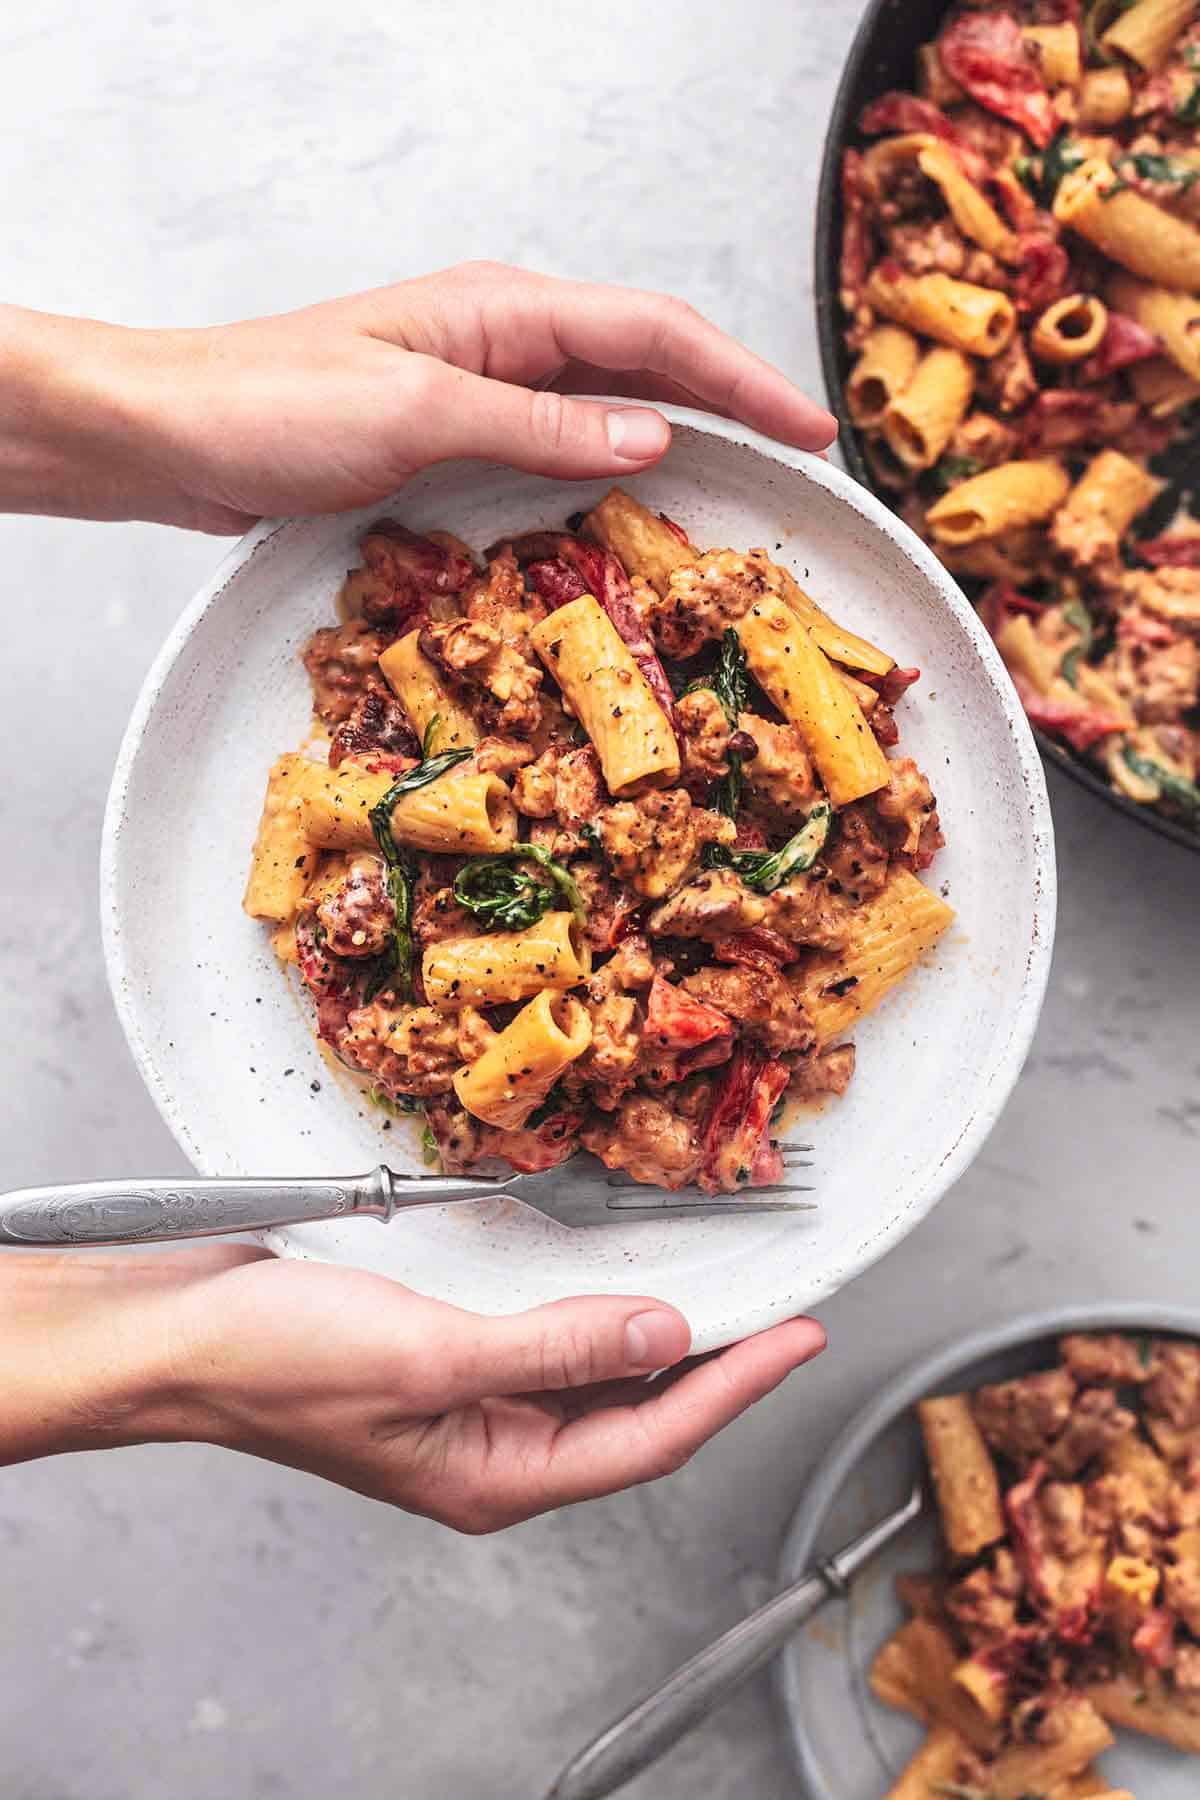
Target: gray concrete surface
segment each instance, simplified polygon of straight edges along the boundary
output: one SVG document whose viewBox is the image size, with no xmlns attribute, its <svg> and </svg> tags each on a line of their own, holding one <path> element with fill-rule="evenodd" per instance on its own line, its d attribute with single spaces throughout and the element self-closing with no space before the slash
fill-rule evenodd
<svg viewBox="0 0 1200 1800">
<path fill-rule="evenodd" d="M 1129 827 L 1060 777 L 1052 783 L 1064 886 L 1057 963 L 1035 1052 L 1007 1113 L 970 1175 L 900 1251 L 824 1309 L 831 1352 L 667 1483 L 469 1543 L 296 1475 L 199 1448 L 153 1448 L 54 1461 L 0 1473 L 0 1781 L 7 1800 L 366 1800 L 536 1800 L 567 1753 L 614 1709 L 738 1612 L 770 1566 L 800 1485 L 831 1436 L 885 1372 L 953 1331 L 1057 1298 L 1194 1297 L 1200 1104 L 1195 860 Z M 816 390 L 808 272 L 813 197 L 823 120 L 859 6 L 723 0 L 485 5 L 478 0 L 210 0 L 207 5 L 45 2 L 0 18 L 0 171 L 5 197 L 3 297 L 35 306 L 144 323 L 195 323 L 273 310 L 475 255 L 679 290 Z M 174 615 L 220 554 L 217 543 L 150 528 L 0 520 L 5 616 L 3 739 L 0 887 L 0 1173 L 6 1183 L 183 1166 L 128 1062 L 103 982 L 94 893 L 97 840 L 109 769 L 137 684 Z M 630 1790 L 631 1800 L 781 1800 L 796 1793 L 761 1682 Z"/>
</svg>

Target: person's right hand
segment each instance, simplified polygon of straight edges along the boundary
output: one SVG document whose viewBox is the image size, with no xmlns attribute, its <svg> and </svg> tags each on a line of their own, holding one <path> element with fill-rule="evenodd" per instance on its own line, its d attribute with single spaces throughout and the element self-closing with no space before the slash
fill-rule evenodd
<svg viewBox="0 0 1200 1800">
<path fill-rule="evenodd" d="M 0 307 L 0 509 L 154 520 L 220 533 L 242 532 L 261 515 L 335 512 L 379 501 L 431 462 L 475 457 L 562 479 L 626 479 L 657 463 L 671 442 L 668 424 L 651 406 L 617 407 L 563 396 L 557 388 L 682 403 L 725 414 L 800 449 L 823 450 L 834 440 L 837 422 L 776 370 L 674 296 L 558 279 L 496 264 L 473 263 L 286 314 L 195 330 L 131 330 Z"/>
<path fill-rule="evenodd" d="M 73 1254 L 6 1258 L 0 1333 L 13 1401 L 1 1426 L 0 1461 L 107 1444 L 177 1439 L 209 1441 L 312 1473 L 471 1534 L 493 1531 L 547 1510 L 654 1479 L 681 1467 L 702 1444 L 824 1347 L 824 1332 L 813 1319 L 795 1319 L 687 1366 L 690 1330 L 678 1311 L 650 1298 L 601 1296 L 558 1301 L 522 1314 L 485 1318 L 415 1293 L 383 1277 L 333 1266 L 280 1260 L 246 1246 L 214 1245 L 149 1257 Z"/>
</svg>

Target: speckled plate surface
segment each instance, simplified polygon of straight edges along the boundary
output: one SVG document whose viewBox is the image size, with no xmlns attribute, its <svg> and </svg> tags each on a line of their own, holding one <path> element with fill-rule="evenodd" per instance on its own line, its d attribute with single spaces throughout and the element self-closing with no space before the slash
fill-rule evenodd
<svg viewBox="0 0 1200 1800">
<path fill-rule="evenodd" d="M 1026 722 L 997 655 L 956 586 L 922 544 L 870 494 L 822 460 L 776 445 L 736 425 L 670 407 L 675 443 L 661 466 L 630 484 L 647 503 L 682 520 L 699 543 L 769 547 L 844 622 L 924 672 L 902 709 L 902 745 L 931 774 L 949 843 L 932 872 L 959 914 L 934 956 L 858 1033 L 859 1070 L 846 1098 L 803 1126 L 816 1147 L 817 1210 L 787 1219 L 659 1220 L 572 1231 L 501 1199 L 402 1217 L 389 1227 L 366 1221 L 288 1229 L 267 1240 L 282 1253 L 365 1265 L 467 1307 L 499 1313 L 579 1291 L 651 1292 L 682 1307 L 699 1348 L 714 1347 L 810 1306 L 874 1262 L 924 1216 L 976 1154 L 1016 1080 L 1035 1026 L 1050 962 L 1055 898 L 1051 826 L 1042 772 Z M 389 504 L 335 517 L 262 523 L 237 546 L 179 622 L 146 681 L 117 761 L 104 831 L 100 899 L 113 995 L 138 1066 L 168 1125 L 197 1168 L 209 1173 L 354 1173 L 380 1160 L 412 1167 L 415 1145 L 331 1076 L 312 1039 L 307 1012 L 274 965 L 265 930 L 242 914 L 239 903 L 268 765 L 303 740 L 309 717 L 308 684 L 297 654 L 310 631 L 333 618 L 333 599 L 365 524 L 389 510 L 417 529 L 449 528 L 479 548 L 513 529 L 560 522 L 607 486 L 556 483 L 482 464 L 447 464 L 423 474 Z"/>
<path fill-rule="evenodd" d="M 1025 1315 L 942 1348 L 891 1382 L 836 1443 L 803 1496 L 782 1550 L 779 1585 L 794 1582 L 805 1570 L 902 1502 L 923 1466 L 919 1434 L 910 1409 L 923 1395 L 964 1390 L 1052 1365 L 1057 1337 L 1066 1331 L 1111 1329 L 1200 1335 L 1200 1310 L 1110 1302 Z M 906 1617 L 892 1590 L 897 1573 L 931 1568 L 937 1560 L 937 1526 L 927 1517 L 902 1534 L 856 1581 L 846 1602 L 831 1604 L 789 1642 L 775 1665 L 776 1684 L 805 1800 L 882 1800 L 925 1736 L 915 1722 L 875 1701 L 865 1678 L 874 1654 Z M 1124 1731 L 1101 1765 L 1114 1786 L 1127 1787 L 1142 1800 L 1195 1800 L 1198 1759 Z"/>
</svg>

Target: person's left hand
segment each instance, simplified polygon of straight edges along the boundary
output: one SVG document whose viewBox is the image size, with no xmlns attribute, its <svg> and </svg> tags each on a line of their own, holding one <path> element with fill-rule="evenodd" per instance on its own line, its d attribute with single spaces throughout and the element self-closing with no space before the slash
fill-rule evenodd
<svg viewBox="0 0 1200 1800">
<path fill-rule="evenodd" d="M 350 1269 L 275 1258 L 247 1246 L 211 1244 L 153 1256 L 17 1253 L 0 1261 L 0 1346 L 9 1375 L 9 1400 L 0 1412 L 0 1463 L 59 1452 L 146 1441 L 207 1441 L 297 1468 L 471 1534 L 493 1531 L 541 1512 L 662 1476 L 682 1466 L 703 1443 L 824 1348 L 824 1332 L 813 1319 L 795 1319 L 688 1365 L 689 1325 L 675 1309 L 651 1298 L 602 1296 L 567 1299 L 511 1316 L 483 1317 L 423 1296 L 383 1277 Z"/>
</svg>

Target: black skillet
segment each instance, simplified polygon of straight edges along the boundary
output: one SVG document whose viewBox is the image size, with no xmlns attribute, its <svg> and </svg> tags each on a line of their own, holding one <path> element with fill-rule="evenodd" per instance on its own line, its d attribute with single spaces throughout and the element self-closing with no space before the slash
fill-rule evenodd
<svg viewBox="0 0 1200 1800">
<path fill-rule="evenodd" d="M 858 142 L 856 120 L 867 103 L 891 88 L 912 88 L 918 46 L 937 35 L 947 0 L 870 0 L 847 60 L 829 123 L 818 193 L 815 250 L 815 292 L 819 342 L 826 389 L 833 410 L 844 423 L 844 385 L 850 363 L 842 341 L 842 321 L 838 297 L 838 270 L 842 225 L 840 166 L 843 149 Z M 1142 825 L 1194 851 L 1200 853 L 1200 832 L 1166 817 L 1118 792 L 1082 761 L 1036 727 L 1033 732 L 1045 762 L 1060 768 L 1083 786 Z M 1172 515 L 1183 491 L 1200 482 L 1200 445 L 1194 436 L 1175 444 L 1152 465 L 1170 484 L 1146 516 L 1147 533 L 1162 529 Z M 850 473 L 867 487 L 873 486 L 857 434 L 845 422 L 839 444 Z"/>
</svg>

